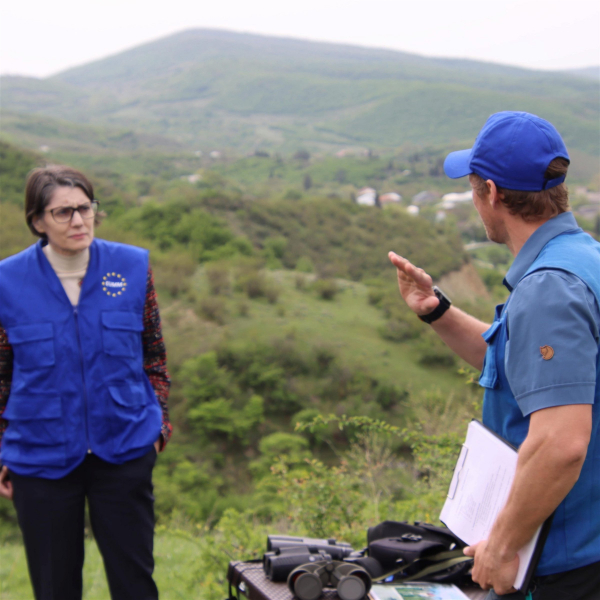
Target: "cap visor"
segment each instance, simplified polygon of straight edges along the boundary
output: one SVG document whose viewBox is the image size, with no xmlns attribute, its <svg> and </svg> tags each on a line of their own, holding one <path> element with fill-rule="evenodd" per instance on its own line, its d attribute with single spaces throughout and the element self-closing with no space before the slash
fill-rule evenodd
<svg viewBox="0 0 600 600">
<path fill-rule="evenodd" d="M 472 149 L 465 150 L 450 153 L 446 158 L 444 164 L 444 170 L 447 176 L 454 179 L 463 177 L 469 175 L 472 171 L 470 167 L 470 164 Z"/>
</svg>

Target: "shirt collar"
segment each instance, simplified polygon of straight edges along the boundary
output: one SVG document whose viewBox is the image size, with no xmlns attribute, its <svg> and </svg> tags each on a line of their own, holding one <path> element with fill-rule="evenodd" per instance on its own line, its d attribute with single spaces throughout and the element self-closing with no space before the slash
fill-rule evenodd
<svg viewBox="0 0 600 600">
<path fill-rule="evenodd" d="M 512 292 L 513 288 L 524 275 L 537 257 L 543 248 L 550 240 L 559 235 L 568 231 L 575 230 L 579 228 L 572 212 L 565 212 L 556 216 L 549 220 L 537 229 L 527 240 L 515 258 L 504 279 L 504 285 Z"/>
</svg>

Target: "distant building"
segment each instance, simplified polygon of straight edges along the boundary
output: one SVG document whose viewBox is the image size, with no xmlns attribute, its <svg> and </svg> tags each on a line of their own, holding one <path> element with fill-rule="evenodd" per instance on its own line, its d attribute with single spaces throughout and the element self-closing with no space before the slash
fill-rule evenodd
<svg viewBox="0 0 600 600">
<path fill-rule="evenodd" d="M 407 208 L 407 212 L 412 215 L 414 216 L 418 216 L 420 211 L 419 207 L 415 205 L 409 205 Z"/>
<path fill-rule="evenodd" d="M 356 198 L 356 202 L 360 205 L 371 206 L 375 206 L 377 202 L 377 194 L 375 189 L 367 187 L 360 189 Z"/>
<path fill-rule="evenodd" d="M 600 192 L 593 192 L 582 186 L 578 186 L 575 190 L 575 196 L 582 196 L 586 198 L 588 202 L 595 204 L 597 203 L 600 204 Z"/>
<path fill-rule="evenodd" d="M 442 207 L 445 209 L 451 209 L 458 204 L 466 202 L 472 202 L 473 196 L 472 190 L 460 193 L 449 193 L 442 196 Z"/>
<path fill-rule="evenodd" d="M 217 159 L 221 157 L 221 152 L 216 150 L 214 150 L 209 153 L 210 158 Z"/>
<path fill-rule="evenodd" d="M 598 216 L 600 216 L 600 204 L 591 204 L 593 205 L 580 206 L 574 211 L 576 215 L 580 216 L 586 219 L 591 220 L 595 219 Z"/>
<path fill-rule="evenodd" d="M 387 193 L 379 195 L 379 202 L 381 206 L 385 206 L 387 204 L 391 204 L 398 203 L 402 201 L 402 196 L 395 192 L 391 192 Z"/>
<path fill-rule="evenodd" d="M 429 191 L 423 191 L 415 195 L 412 199 L 412 204 L 419 206 L 427 204 L 431 204 L 435 203 L 439 200 L 440 196 L 438 193 Z"/>
</svg>

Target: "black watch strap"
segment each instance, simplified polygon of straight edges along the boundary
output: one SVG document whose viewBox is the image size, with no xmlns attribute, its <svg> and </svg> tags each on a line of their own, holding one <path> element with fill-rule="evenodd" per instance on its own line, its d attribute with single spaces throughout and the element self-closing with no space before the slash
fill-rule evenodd
<svg viewBox="0 0 600 600">
<path fill-rule="evenodd" d="M 432 312 L 425 315 L 418 315 L 420 319 L 426 323 L 430 324 L 439 319 L 450 307 L 452 303 L 450 299 L 435 285 L 433 288 L 434 293 L 439 300 L 439 304 Z"/>
</svg>

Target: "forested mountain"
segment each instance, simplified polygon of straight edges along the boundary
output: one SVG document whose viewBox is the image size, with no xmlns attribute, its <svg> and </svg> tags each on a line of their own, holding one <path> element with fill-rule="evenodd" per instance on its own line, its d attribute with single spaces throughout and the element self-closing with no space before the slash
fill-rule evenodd
<svg viewBox="0 0 600 600">
<path fill-rule="evenodd" d="M 313 149 L 333 149 L 350 146 L 396 147 L 406 144 L 450 144 L 471 141 L 488 115 L 499 110 L 528 110 L 549 119 L 561 130 L 569 147 L 597 157 L 598 153 L 599 87 L 597 81 L 565 74 L 540 72 L 473 61 L 428 58 L 399 52 L 209 30 L 189 30 L 47 78 L 2 77 L 3 108 L 11 111 L 48 116 L 84 124 L 126 128 L 169 137 L 190 148 L 206 150 L 227 148 L 242 152 L 259 148 L 277 148 L 284 152 L 303 146 Z M 4 131 L 18 137 L 19 125 L 11 121 Z"/>
</svg>

